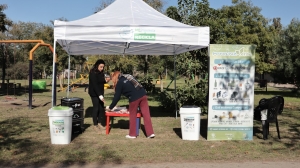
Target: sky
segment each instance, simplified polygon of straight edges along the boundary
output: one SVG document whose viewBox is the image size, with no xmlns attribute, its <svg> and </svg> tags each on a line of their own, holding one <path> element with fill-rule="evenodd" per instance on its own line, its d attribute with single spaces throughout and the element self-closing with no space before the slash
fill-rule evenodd
<svg viewBox="0 0 300 168">
<path fill-rule="evenodd" d="M 4 4 L 9 5 L 7 9 L 3 11 L 7 16 L 10 19 L 15 22 L 21 21 L 24 22 L 33 22 L 47 24 L 51 24 L 49 20 L 55 20 L 63 17 L 70 21 L 75 20 L 86 17 L 94 13 L 95 9 L 100 6 L 100 0 L 43 0 L 45 1 L 37 0 L 0 0 L 0 4 Z M 254 6 L 256 6 L 262 9 L 261 14 L 265 17 L 271 19 L 277 17 L 281 17 L 281 23 L 286 27 L 294 17 L 300 19 L 300 12 L 298 11 L 300 6 L 300 0 L 251 0 Z M 210 6 L 213 8 L 218 9 L 225 5 L 229 6 L 232 5 L 232 0 L 209 0 Z M 177 6 L 177 0 L 164 0 L 165 4 L 165 8 L 172 6 Z"/>
</svg>

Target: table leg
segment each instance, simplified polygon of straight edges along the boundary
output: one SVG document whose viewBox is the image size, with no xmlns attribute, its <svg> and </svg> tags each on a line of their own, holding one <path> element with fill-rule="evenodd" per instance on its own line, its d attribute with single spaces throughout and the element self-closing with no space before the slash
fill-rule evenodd
<svg viewBox="0 0 300 168">
<path fill-rule="evenodd" d="M 110 116 L 106 116 L 106 135 L 110 134 L 109 133 L 109 126 L 110 120 Z"/>
<path fill-rule="evenodd" d="M 140 118 L 138 116 L 136 119 L 136 135 L 139 136 L 140 122 Z"/>
</svg>

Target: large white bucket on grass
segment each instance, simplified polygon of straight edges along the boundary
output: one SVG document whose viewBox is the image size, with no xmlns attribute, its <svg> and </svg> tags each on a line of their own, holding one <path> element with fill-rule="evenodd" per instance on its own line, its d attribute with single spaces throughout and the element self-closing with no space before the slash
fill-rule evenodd
<svg viewBox="0 0 300 168">
<path fill-rule="evenodd" d="M 49 122 L 51 139 L 51 143 L 54 144 L 68 144 L 71 142 L 72 126 L 72 121 L 73 109 L 69 107 L 65 106 L 55 106 L 48 110 Z"/>
<path fill-rule="evenodd" d="M 182 139 L 185 140 L 199 140 L 200 132 L 200 115 L 201 111 L 200 107 L 194 106 L 188 105 L 190 106 L 182 106 L 180 109 L 181 127 Z"/>
</svg>

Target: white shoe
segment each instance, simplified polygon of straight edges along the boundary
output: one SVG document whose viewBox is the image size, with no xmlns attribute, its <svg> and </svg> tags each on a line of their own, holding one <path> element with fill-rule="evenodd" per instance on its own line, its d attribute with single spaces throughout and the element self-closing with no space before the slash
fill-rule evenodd
<svg viewBox="0 0 300 168">
<path fill-rule="evenodd" d="M 151 135 L 146 138 L 154 138 L 155 136 L 155 134 L 151 134 Z"/>
<path fill-rule="evenodd" d="M 99 129 L 106 129 L 106 126 L 102 126 L 99 122 L 98 125 Z"/>
<path fill-rule="evenodd" d="M 135 139 L 137 137 L 135 136 L 126 135 L 125 137 L 131 139 Z"/>
</svg>

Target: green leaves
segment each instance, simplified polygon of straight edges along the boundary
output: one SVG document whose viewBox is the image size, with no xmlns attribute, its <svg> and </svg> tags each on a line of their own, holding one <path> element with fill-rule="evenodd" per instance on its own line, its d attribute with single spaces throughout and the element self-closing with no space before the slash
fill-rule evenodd
<svg viewBox="0 0 300 168">
<path fill-rule="evenodd" d="M 185 84 L 177 89 L 176 92 L 176 99 L 174 96 L 174 89 L 172 92 L 168 91 L 164 91 L 160 93 L 161 106 L 169 110 L 175 110 L 175 100 L 177 105 L 177 109 L 178 109 L 184 105 L 195 105 L 200 107 L 203 109 L 207 109 L 207 103 L 208 85 L 208 81 L 206 80 L 201 80 L 198 82 L 196 82 L 192 80 L 186 80 Z"/>
<path fill-rule="evenodd" d="M 282 31 L 279 37 L 276 42 L 277 42 L 277 46 L 274 50 L 274 51 L 276 55 L 275 59 L 276 61 L 276 71 L 273 72 L 277 74 L 279 80 L 284 81 L 288 81 L 293 83 L 296 82 L 295 84 L 299 87 L 300 85 L 300 57 L 299 59 L 300 51 L 300 23 L 299 19 L 293 19 L 289 25 L 284 29 Z"/>
</svg>

